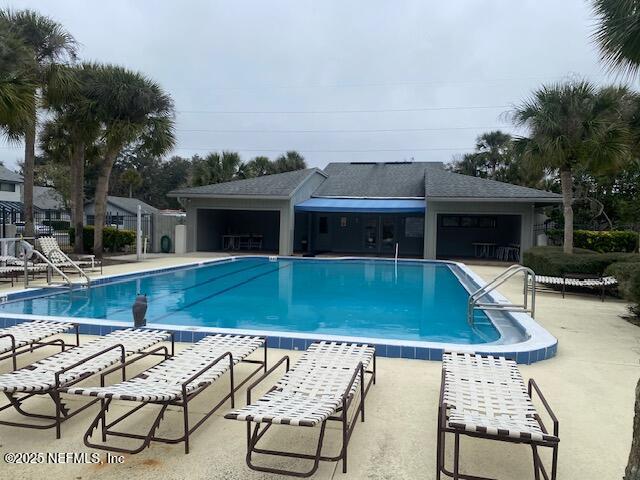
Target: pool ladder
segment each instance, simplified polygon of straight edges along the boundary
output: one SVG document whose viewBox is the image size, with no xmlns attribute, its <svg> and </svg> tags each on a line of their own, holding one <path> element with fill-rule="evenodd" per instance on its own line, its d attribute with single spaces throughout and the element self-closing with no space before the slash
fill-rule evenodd
<svg viewBox="0 0 640 480">
<path fill-rule="evenodd" d="M 62 286 L 68 286 L 72 291 L 75 285 L 61 268 L 50 260 L 30 244 L 24 240 L 20 240 L 21 244 L 22 252 L 24 259 L 24 284 L 27 289 L 29 284 L 28 275 L 28 263 L 29 257 L 34 256 L 38 258 L 43 263 L 47 265 L 47 285 L 55 287 Z M 74 269 L 85 282 L 78 285 L 82 288 L 90 287 L 91 281 L 89 277 L 73 260 L 60 250 L 56 250 L 56 254 L 64 261 L 65 265 Z M 65 281 L 61 284 L 52 283 L 52 272 L 56 273 Z"/>
<path fill-rule="evenodd" d="M 535 272 L 530 268 L 520 265 L 512 265 L 492 280 L 471 294 L 468 301 L 468 321 L 469 325 L 474 326 L 474 314 L 476 309 L 529 313 L 533 319 L 535 315 L 536 285 L 535 276 Z M 483 302 L 481 299 L 519 273 L 524 273 L 523 296 L 523 303 L 519 304 L 492 302 Z M 529 295 L 531 298 L 529 302 Z"/>
</svg>

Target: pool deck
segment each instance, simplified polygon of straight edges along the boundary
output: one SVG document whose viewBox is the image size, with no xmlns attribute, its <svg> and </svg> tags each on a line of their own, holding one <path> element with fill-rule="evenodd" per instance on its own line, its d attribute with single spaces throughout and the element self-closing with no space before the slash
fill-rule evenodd
<svg viewBox="0 0 640 480">
<path fill-rule="evenodd" d="M 622 479 L 631 441 L 635 385 L 640 373 L 640 329 L 619 317 L 626 312 L 626 303 L 608 298 L 603 304 L 595 296 L 569 295 L 563 300 L 559 293 L 539 292 L 537 303 L 537 320 L 560 341 L 556 358 L 520 367 L 524 377 L 535 377 L 560 420 L 559 480 Z M 315 479 L 435 479 L 435 451 L 436 419 L 441 363 L 427 361 L 381 358 L 378 362 L 378 383 L 373 387 L 367 400 L 367 421 L 356 426 L 349 448 L 349 472 L 343 476 L 340 463 L 322 463 Z M 4 463 L 1 456 L 8 452 L 87 452 L 81 438 L 97 410 L 93 407 L 63 425 L 63 438 L 56 442 L 54 432 L 0 427 L 0 477 L 28 479 L 54 478 L 85 479 L 238 479 L 285 478 L 251 471 L 245 465 L 245 423 L 224 420 L 224 407 L 192 436 L 190 455 L 184 455 L 182 446 L 153 445 L 139 455 L 126 457 L 121 465 L 10 465 Z M 476 440 L 462 440 L 462 471 L 500 478 L 517 480 L 533 478 L 530 450 L 523 446 Z M 282 426 L 274 429 L 271 446 L 311 450 L 317 430 Z M 144 262 L 105 267 L 105 275 L 191 262 L 202 256 L 171 256 L 157 256 Z M 339 431 L 334 424 L 327 435 L 325 445 L 330 454 L 339 446 Z M 517 302 L 522 286 L 514 280 L 498 290 Z M 473 270 L 488 281 L 503 269 L 495 266 L 471 266 Z M 181 415 L 172 410 L 165 421 L 166 431 L 179 431 Z M 270 364 L 287 354 L 294 360 L 301 352 L 272 349 L 269 353 Z M 50 352 L 43 351 L 22 357 L 21 366 Z M 202 402 L 213 399 L 220 387 L 214 387 L 202 397 Z M 204 409 L 204 403 L 193 403 L 194 420 Z M 238 405 L 244 404 L 245 392 L 243 388 L 238 395 Z M 0 364 L 0 371 L 8 371 L 9 361 Z"/>
</svg>

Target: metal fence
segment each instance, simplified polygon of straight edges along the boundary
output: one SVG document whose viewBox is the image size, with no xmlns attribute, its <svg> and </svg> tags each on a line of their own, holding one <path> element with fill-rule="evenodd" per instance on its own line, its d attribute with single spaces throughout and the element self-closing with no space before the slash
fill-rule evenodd
<svg viewBox="0 0 640 480">
<path fill-rule="evenodd" d="M 73 250 L 71 231 L 73 226 L 70 211 L 66 210 L 52 210 L 48 211 L 34 211 L 34 237 L 49 236 L 55 237 L 62 250 L 67 251 Z M 5 208 L 0 208 L 0 236 L 4 238 L 24 235 L 25 224 L 23 210 Z M 119 230 L 126 230 L 135 232 L 137 228 L 137 216 L 117 214 L 106 212 L 105 227 L 110 227 Z M 141 227 L 143 240 L 146 246 L 147 251 L 151 251 L 154 244 L 154 223 L 158 222 L 153 214 L 143 214 Z M 94 225 L 95 220 L 93 215 L 86 215 L 85 225 L 90 226 Z M 127 252 L 128 250 L 135 252 L 136 248 L 135 242 L 133 245 L 124 247 L 118 250 Z"/>
</svg>

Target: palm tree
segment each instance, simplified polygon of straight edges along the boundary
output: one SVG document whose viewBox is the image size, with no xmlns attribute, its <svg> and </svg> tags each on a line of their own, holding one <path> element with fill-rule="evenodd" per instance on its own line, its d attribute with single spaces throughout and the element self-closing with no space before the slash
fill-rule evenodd
<svg viewBox="0 0 640 480">
<path fill-rule="evenodd" d="M 110 175 L 116 158 L 128 146 L 133 146 L 151 155 L 161 156 L 175 145 L 174 124 L 174 105 L 170 96 L 157 84 L 142 74 L 115 65 L 94 65 L 95 72 L 92 83 L 92 95 L 98 107 L 97 118 L 104 128 L 103 139 L 104 155 L 100 162 L 95 197 L 94 254 L 101 257 L 103 249 L 103 234 Z"/>
<path fill-rule="evenodd" d="M 76 43 L 74 39 L 60 24 L 48 17 L 31 10 L 14 11 L 10 10 L 0 10 L 0 23 L 4 24 L 10 33 L 29 49 L 31 57 L 26 74 L 32 84 L 26 122 L 22 124 L 20 129 L 25 141 L 25 154 L 23 174 L 24 180 L 24 200 L 25 232 L 27 236 L 33 236 L 33 191 L 34 169 L 38 101 L 44 92 L 51 87 L 57 87 L 66 80 L 58 65 L 74 61 L 76 57 Z"/>
<path fill-rule="evenodd" d="M 563 197 L 564 217 L 564 252 L 569 254 L 573 253 L 573 172 L 578 167 L 593 171 L 602 171 L 612 168 L 629 155 L 628 131 L 622 117 L 624 91 L 620 90 L 615 92 L 607 89 L 599 90 L 587 82 L 568 83 L 543 86 L 513 112 L 513 119 L 517 125 L 528 127 L 531 137 L 518 139 L 518 145 L 524 157 L 542 168 L 548 168 L 559 172 Z"/>
<path fill-rule="evenodd" d="M 143 179 L 140 173 L 136 169 L 130 168 L 123 172 L 120 178 L 121 183 L 122 183 L 128 187 L 128 192 L 129 198 L 133 198 L 133 190 L 141 187 L 143 183 Z"/>
<path fill-rule="evenodd" d="M 97 117 L 98 113 L 98 107 L 94 94 L 94 86 L 96 71 L 96 65 L 86 63 L 70 69 L 68 74 L 72 81 L 67 84 L 65 90 L 56 95 L 45 98 L 45 104 L 55 115 L 45 128 L 47 135 L 43 135 L 42 145 L 51 150 L 51 142 L 56 142 L 60 148 L 67 148 L 67 152 L 58 152 L 58 157 L 63 156 L 69 164 L 73 177 L 71 184 L 71 200 L 75 235 L 74 248 L 75 253 L 83 253 L 85 166 L 87 149 L 94 147 L 101 132 L 101 126 Z"/>
<path fill-rule="evenodd" d="M 246 168 L 248 172 L 248 176 L 253 177 L 257 177 L 267 175 L 274 173 L 274 165 L 267 156 L 257 156 L 250 161 L 246 163 Z"/>
<path fill-rule="evenodd" d="M 465 175 L 479 177 L 486 177 L 486 173 L 484 171 L 484 161 L 477 152 L 463 154 L 462 158 L 458 155 L 454 156 L 454 160 L 451 165 L 450 168 L 453 172 Z"/>
<path fill-rule="evenodd" d="M 222 151 L 222 153 L 214 152 L 209 154 L 203 159 L 199 159 L 194 162 L 193 185 L 197 186 L 213 184 L 230 181 L 238 178 L 239 170 L 242 164 L 241 158 L 237 152 Z"/>
<path fill-rule="evenodd" d="M 21 42 L 16 36 L 11 33 L 8 23 L 0 18 L 0 132 L 13 140 L 20 138 L 20 132 L 30 119 L 30 113 L 34 108 L 34 98 L 32 94 L 36 86 L 28 74 L 31 69 L 31 63 L 33 56 L 28 47 Z"/>
<path fill-rule="evenodd" d="M 304 158 L 301 154 L 296 151 L 287 151 L 286 154 L 280 156 L 275 160 L 274 165 L 274 173 L 281 173 L 291 171 L 299 170 L 307 168 L 307 166 Z"/>
<path fill-rule="evenodd" d="M 609 65 L 610 69 L 619 68 L 631 75 L 636 74 L 640 65 L 640 17 L 638 13 L 640 6 L 640 0 L 592 0 L 595 14 L 599 18 L 594 37 L 600 48 L 602 60 Z M 625 480 L 640 480 L 640 380 L 636 387 L 635 413 L 633 431 L 633 438 L 627 466 L 625 472 Z M 634 140 L 634 146 L 637 154 L 639 125 L 638 114 L 632 121 L 632 127 L 636 133 Z"/>
<path fill-rule="evenodd" d="M 512 138 L 510 134 L 498 130 L 485 133 L 479 136 L 476 143 L 476 149 L 481 160 L 487 170 L 487 176 L 492 179 L 496 179 L 496 171 L 499 166 L 508 163 L 509 158 L 512 145 Z"/>
<path fill-rule="evenodd" d="M 636 73 L 640 64 L 640 17 L 637 12 L 640 7 L 640 0 L 592 0 L 593 10 L 598 22 L 596 29 L 593 36 L 600 49 L 602 61 L 612 70 L 621 70 L 631 75 Z"/>
</svg>

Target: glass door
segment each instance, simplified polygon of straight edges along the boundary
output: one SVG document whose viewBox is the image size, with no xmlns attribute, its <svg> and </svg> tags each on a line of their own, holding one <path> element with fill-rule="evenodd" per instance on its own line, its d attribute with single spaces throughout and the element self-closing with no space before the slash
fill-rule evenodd
<svg viewBox="0 0 640 480">
<path fill-rule="evenodd" d="M 370 251 L 378 251 L 378 219 L 374 217 L 365 219 L 364 236 L 364 240 L 365 250 Z"/>
<path fill-rule="evenodd" d="M 395 249 L 396 238 L 395 235 L 395 218 L 382 219 L 381 231 L 382 247 L 383 252 L 393 252 Z"/>
</svg>

